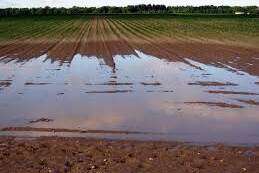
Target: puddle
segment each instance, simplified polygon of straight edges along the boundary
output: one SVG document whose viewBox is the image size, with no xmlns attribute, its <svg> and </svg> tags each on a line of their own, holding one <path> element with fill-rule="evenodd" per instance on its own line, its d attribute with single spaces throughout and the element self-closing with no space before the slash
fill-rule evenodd
<svg viewBox="0 0 259 173">
<path fill-rule="evenodd" d="M 79 132 L 80 136 L 84 136 L 83 131 L 90 133 L 100 133 L 95 136 L 107 137 L 109 133 L 116 133 L 117 138 L 126 138 L 119 135 L 132 134 L 127 137 L 141 134 L 141 139 L 154 139 L 175 140 L 195 142 L 211 142 L 244 143 L 250 144 L 259 143 L 259 97 L 256 92 L 259 91 L 258 76 L 234 69 L 219 62 L 215 66 L 211 63 L 207 64 L 201 63 L 196 59 L 186 58 L 180 61 L 168 61 L 136 51 L 133 55 L 114 55 L 112 65 L 107 65 L 103 59 L 92 56 L 83 56 L 77 53 L 69 63 L 50 60 L 45 55 L 23 62 L 16 60 L 0 62 L 0 128 L 4 130 L 0 134 L 15 134 L 22 130 L 27 135 L 38 136 L 56 129 L 64 129 L 56 132 Z M 34 123 L 28 122 L 37 121 Z"/>
</svg>

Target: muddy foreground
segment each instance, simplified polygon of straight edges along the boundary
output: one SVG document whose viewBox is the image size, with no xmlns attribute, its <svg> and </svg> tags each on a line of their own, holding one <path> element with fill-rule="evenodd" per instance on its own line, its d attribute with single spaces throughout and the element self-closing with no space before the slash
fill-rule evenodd
<svg viewBox="0 0 259 173">
<path fill-rule="evenodd" d="M 226 172 L 230 173 L 245 172 L 258 172 L 259 168 L 259 147 L 232 147 L 220 145 L 208 146 L 200 146 L 173 142 L 127 141 L 119 141 L 97 140 L 82 138 L 38 138 L 30 140 L 0 137 L 0 172 L 10 172 L 17 173 L 24 172 L 29 173 L 42 172 L 51 172 L 55 173 L 68 172 L 100 172 L 125 172 L 190 172 Z"/>
</svg>

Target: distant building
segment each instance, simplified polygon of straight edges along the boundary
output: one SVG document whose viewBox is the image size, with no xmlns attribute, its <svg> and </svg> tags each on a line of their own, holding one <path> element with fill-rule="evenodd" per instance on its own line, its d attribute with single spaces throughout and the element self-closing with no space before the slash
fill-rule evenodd
<svg viewBox="0 0 259 173">
<path fill-rule="evenodd" d="M 237 15 L 244 15 L 246 13 L 244 12 L 238 12 L 238 11 L 234 13 Z"/>
</svg>

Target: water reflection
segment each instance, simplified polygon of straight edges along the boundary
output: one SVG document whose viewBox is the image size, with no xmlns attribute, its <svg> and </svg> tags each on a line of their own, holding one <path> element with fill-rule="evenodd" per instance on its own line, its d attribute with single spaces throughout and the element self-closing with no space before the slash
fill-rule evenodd
<svg viewBox="0 0 259 173">
<path fill-rule="evenodd" d="M 172 62 L 182 62 L 202 70 L 202 66 L 195 66 L 195 63 L 190 62 L 185 58 L 208 65 L 211 65 L 231 71 L 243 75 L 240 71 L 246 72 L 251 75 L 259 75 L 259 49 L 254 48 L 207 42 L 207 43 L 187 41 L 189 42 L 157 42 L 139 43 L 133 40 L 125 41 L 120 39 L 116 41 L 97 41 L 75 42 L 46 42 L 42 43 L 36 42 L 21 42 L 10 44 L 0 46 L 0 61 L 6 63 L 13 61 L 20 62 L 26 62 L 39 56 L 46 55 L 44 61 L 58 62 L 60 65 L 69 64 L 73 61 L 76 54 L 80 54 L 89 57 L 97 57 L 100 61 L 100 63 L 110 66 L 114 72 L 116 69 L 116 64 L 113 57 L 117 55 L 126 56 L 135 55 L 133 56 L 138 56 L 135 50 L 139 50 L 145 54 L 153 56 L 161 59 L 165 59 Z"/>
<path fill-rule="evenodd" d="M 18 61 L 14 58 L 10 61 L 3 60 L 0 64 L 0 88 L 5 88 L 0 91 L 0 128 L 16 127 L 51 128 L 93 130 L 150 132 L 148 136 L 154 139 L 163 138 L 173 140 L 180 140 L 202 142 L 216 141 L 220 142 L 259 143 L 259 112 L 257 91 L 259 92 L 258 77 L 231 67 L 219 66 L 189 58 L 184 58 L 179 61 L 170 61 L 154 57 L 139 51 L 135 51 L 130 55 L 117 55 L 112 58 L 113 66 L 107 64 L 103 59 L 92 56 L 84 56 L 77 54 L 68 63 L 50 60 L 46 54 L 26 61 Z M 42 118 L 54 120 L 46 122 L 36 122 Z M 162 135 L 151 135 L 152 133 Z"/>
</svg>

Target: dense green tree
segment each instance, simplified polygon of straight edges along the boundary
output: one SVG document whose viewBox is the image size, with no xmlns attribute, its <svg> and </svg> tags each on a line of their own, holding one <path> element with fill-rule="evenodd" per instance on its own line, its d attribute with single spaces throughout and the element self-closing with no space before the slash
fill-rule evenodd
<svg viewBox="0 0 259 173">
<path fill-rule="evenodd" d="M 53 8 L 49 7 L 41 8 L 12 8 L 0 9 L 0 17 L 9 16 L 23 16 L 46 15 L 72 15 L 95 14 L 104 14 L 121 13 L 125 14 L 132 13 L 145 14 L 156 13 L 161 14 L 165 13 L 176 14 L 233 14 L 236 12 L 243 12 L 246 14 L 255 15 L 259 15 L 259 8 L 256 6 L 250 6 L 244 7 L 236 6 L 232 7 L 228 6 L 201 6 L 197 7 L 191 6 L 172 6 L 167 7 L 164 5 L 155 5 L 147 4 L 149 5 L 141 4 L 139 5 L 132 5 L 125 7 L 114 7 L 106 6 L 98 8 L 94 7 L 75 7 L 69 8 Z"/>
</svg>

